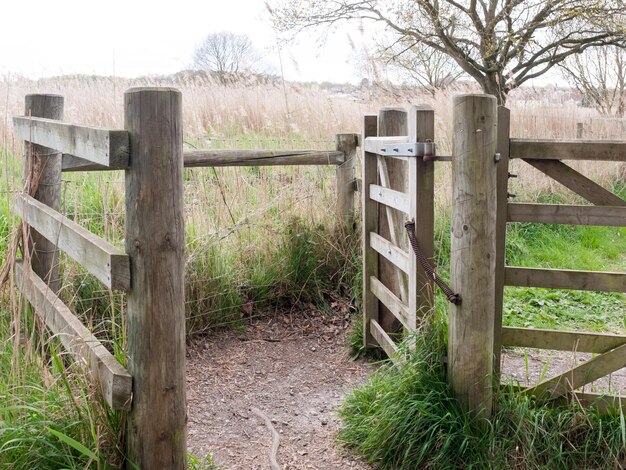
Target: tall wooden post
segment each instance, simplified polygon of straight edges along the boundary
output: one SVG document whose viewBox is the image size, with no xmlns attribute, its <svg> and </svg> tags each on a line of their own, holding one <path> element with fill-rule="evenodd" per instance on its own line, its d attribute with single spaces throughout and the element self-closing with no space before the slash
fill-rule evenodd
<svg viewBox="0 0 626 470">
<path fill-rule="evenodd" d="M 409 158 L 408 171 L 408 192 L 411 202 L 412 212 L 415 216 L 415 235 L 424 256 L 432 261 L 434 257 L 434 162 L 418 158 Z M 411 316 L 425 316 L 434 306 L 434 282 L 418 262 L 411 248 L 407 247 L 410 258 L 411 272 L 416 274 L 409 287 L 409 299 L 408 303 Z M 429 140 L 434 141 L 434 110 L 427 106 L 412 106 L 408 115 L 408 130 L 409 142 L 424 142 Z M 414 328 L 417 324 L 415 317 L 412 324 Z"/>
<path fill-rule="evenodd" d="M 336 150 L 344 152 L 345 157 L 345 161 L 336 167 L 337 216 L 344 228 L 351 228 L 353 224 L 355 213 L 354 200 L 355 188 L 354 190 L 356 160 L 357 140 L 358 136 L 355 134 L 336 134 Z"/>
<path fill-rule="evenodd" d="M 490 418 L 492 410 L 493 352 L 494 338 L 496 237 L 496 176 L 498 164 L 495 159 L 497 136 L 497 119 L 496 98 L 490 95 L 468 95 L 455 96 L 453 111 L 454 151 L 453 168 L 453 202 L 451 236 L 451 288 L 462 296 L 462 302 L 458 305 L 451 304 L 449 315 L 448 371 L 451 387 L 462 407 L 478 418 Z"/>
<path fill-rule="evenodd" d="M 404 222 L 400 213 L 389 207 L 389 210 L 380 208 L 379 213 L 379 234 L 397 246 L 408 252 L 408 240 L 405 235 Z M 381 108 L 378 117 L 378 136 L 407 136 L 407 112 L 401 108 Z M 407 164 L 403 161 L 378 157 L 379 165 L 379 174 L 383 173 L 387 180 L 387 184 L 392 189 L 406 193 L 408 191 Z M 383 257 L 379 256 L 379 280 L 403 301 L 407 302 L 408 294 L 407 290 L 408 284 L 403 274 L 391 263 Z M 401 324 L 395 317 L 384 305 L 380 305 L 379 318 L 379 323 L 386 332 L 397 332 L 401 330 Z M 393 220 L 389 221 L 389 214 L 394 214 Z M 381 184 L 386 183 L 381 180 Z"/>
<path fill-rule="evenodd" d="M 182 96 L 178 90 L 170 88 L 134 88 L 125 92 L 125 127 L 130 136 L 130 167 L 126 172 L 126 249 L 131 258 L 132 288 L 127 297 L 128 335 L 128 369 L 133 378 L 133 400 L 127 428 L 127 452 L 129 460 L 143 469 L 186 469 L 185 319 L 184 314 L 184 267 L 185 245 L 183 208 L 182 107 Z"/>
<path fill-rule="evenodd" d="M 24 176 L 27 187 L 26 191 L 36 199 L 57 211 L 60 209 L 61 193 L 61 181 L 62 155 L 57 150 L 33 144 L 26 143 L 26 157 Z M 31 229 L 29 235 L 28 250 L 33 271 L 44 281 L 54 293 L 58 293 L 61 286 L 59 264 L 58 260 L 59 252 L 55 244 Z M 64 100 L 63 96 L 48 94 L 34 94 L 25 96 L 25 115 L 58 120 L 63 120 Z"/>
<path fill-rule="evenodd" d="M 370 277 L 379 277 L 379 256 L 370 246 L 370 233 L 378 233 L 378 203 L 369 197 L 369 188 L 371 184 L 377 184 L 377 155 L 363 150 L 362 163 L 362 185 L 361 189 L 362 207 L 362 242 L 363 264 L 363 336 L 364 346 L 374 346 L 378 344 L 371 334 L 371 320 L 379 321 L 380 305 L 379 301 L 370 289 Z M 362 139 L 377 136 L 377 115 L 364 115 Z"/>
<path fill-rule="evenodd" d="M 500 105 L 497 109 L 497 140 L 496 151 L 500 156 L 500 160 L 497 165 L 497 186 L 496 239 L 495 292 L 494 340 L 494 376 L 499 379 L 501 362 L 501 341 L 504 289 L 507 215 L 509 171 L 510 120 L 510 109 Z"/>
</svg>

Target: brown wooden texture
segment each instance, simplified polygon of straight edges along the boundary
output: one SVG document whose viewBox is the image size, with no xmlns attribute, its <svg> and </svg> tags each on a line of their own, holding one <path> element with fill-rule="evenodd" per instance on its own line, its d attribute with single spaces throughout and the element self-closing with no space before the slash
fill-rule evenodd
<svg viewBox="0 0 626 470">
<path fill-rule="evenodd" d="M 339 165 L 345 162 L 345 155 L 343 151 L 291 150 L 240 150 L 219 149 L 215 150 L 184 150 L 184 167 L 211 167 L 234 166 L 265 166 L 288 165 Z"/>
<path fill-rule="evenodd" d="M 378 233 L 387 240 L 393 241 L 398 235 L 397 246 L 407 252 L 408 242 L 404 233 L 404 216 L 391 210 L 378 210 Z M 378 136 L 407 136 L 407 114 L 404 109 L 394 108 L 383 108 L 379 111 L 378 122 Z M 404 287 L 402 277 L 398 275 L 395 267 L 383 257 L 379 257 L 379 271 L 378 278 L 382 283 L 403 301 L 407 301 L 402 295 L 403 290 L 406 291 L 406 282 Z M 402 192 L 407 192 L 407 166 L 406 162 L 391 158 L 385 159 L 389 188 Z M 380 305 L 379 324 L 386 332 L 391 333 L 400 332 L 402 325 L 384 305 Z M 392 221 L 388 219 L 392 213 Z"/>
<path fill-rule="evenodd" d="M 604 353 L 616 347 L 626 343 L 626 336 L 622 335 L 592 333 L 588 332 L 563 331 L 543 329 L 508 327 L 502 327 L 502 345 L 512 347 L 520 347 L 555 350 L 597 353 Z"/>
<path fill-rule="evenodd" d="M 379 301 L 370 289 L 370 277 L 378 277 L 379 267 L 378 254 L 371 248 L 370 233 L 378 233 L 378 204 L 369 197 L 369 185 L 377 183 L 377 158 L 375 154 L 366 152 L 362 146 L 363 154 L 362 159 L 362 187 L 361 191 L 362 211 L 362 234 L 363 278 L 362 282 L 363 296 L 363 335 L 365 347 L 378 345 L 371 331 L 371 321 L 379 322 Z M 363 126 L 362 143 L 366 138 L 377 135 L 377 115 L 364 115 L 363 120 Z"/>
<path fill-rule="evenodd" d="M 369 195 L 371 199 L 379 203 L 402 212 L 404 214 L 408 215 L 410 211 L 410 203 L 408 194 L 381 186 L 372 184 L 369 189 Z"/>
<path fill-rule="evenodd" d="M 356 163 L 356 156 L 358 136 L 355 134 L 336 134 L 336 150 L 343 153 L 344 157 L 344 162 L 336 165 L 336 172 L 337 216 L 345 228 L 351 230 L 355 219 L 355 206 L 354 202 L 355 194 L 354 186 Z"/>
<path fill-rule="evenodd" d="M 623 344 L 603 354 L 596 356 L 574 368 L 546 380 L 529 389 L 527 393 L 536 395 L 542 397 L 555 398 L 566 394 L 600 378 L 605 376 L 626 366 L 626 344 Z"/>
<path fill-rule="evenodd" d="M 513 158 L 553 160 L 580 160 L 603 161 L 626 161 L 626 142 L 622 141 L 561 140 L 549 139 L 511 139 L 510 152 L 510 157 Z"/>
<path fill-rule="evenodd" d="M 24 139 L 54 149 L 58 152 L 69 154 L 90 162 L 107 167 L 120 168 L 128 165 L 128 133 L 120 130 L 113 130 L 84 126 L 79 126 L 61 122 L 55 118 L 47 119 L 28 117 L 14 117 L 13 122 L 15 134 Z"/>
<path fill-rule="evenodd" d="M 399 269 L 404 273 L 409 274 L 409 270 L 410 262 L 409 253 L 395 246 L 389 241 L 377 234 L 372 232 L 370 235 L 370 245 L 380 256 L 390 262 L 394 267 Z"/>
<path fill-rule="evenodd" d="M 385 305 L 408 330 L 414 330 L 416 326 L 411 324 L 411 317 L 408 306 L 404 303 L 394 294 L 388 289 L 376 278 L 372 276 L 370 279 L 370 289 L 383 305 Z"/>
<path fill-rule="evenodd" d="M 416 239 L 424 256 L 434 265 L 434 173 L 435 165 L 434 161 L 426 162 L 420 157 L 415 158 L 411 157 L 408 161 L 407 170 L 407 191 L 410 199 L 409 218 L 415 219 L 415 231 Z M 409 300 L 405 301 L 409 306 L 411 317 L 412 329 L 417 327 L 417 317 L 422 318 L 434 308 L 434 282 L 418 262 L 411 247 L 407 243 L 407 250 L 411 259 L 409 281 Z M 408 132 L 409 140 L 413 142 L 424 142 L 435 139 L 434 130 L 435 124 L 434 111 L 428 106 L 412 106 L 408 113 Z"/>
<path fill-rule="evenodd" d="M 626 274 L 617 272 L 603 272 L 533 268 L 513 267 L 507 266 L 505 269 L 505 284 L 510 286 L 581 290 L 592 291 L 622 292 L 626 292 Z"/>
<path fill-rule="evenodd" d="M 398 348 L 394 342 L 387 333 L 375 320 L 370 320 L 370 330 L 372 335 L 376 341 L 379 346 L 384 350 L 387 355 L 392 361 L 395 365 L 401 365 L 403 361 L 401 357 L 398 353 Z"/>
<path fill-rule="evenodd" d="M 562 162 L 554 160 L 538 160 L 525 158 L 524 161 L 590 202 L 596 205 L 617 206 L 626 206 L 626 202 L 619 197 Z"/>
<path fill-rule="evenodd" d="M 452 290 L 460 294 L 462 299 L 459 305 L 451 304 L 449 314 L 448 339 L 448 375 L 452 390 L 462 407 L 474 416 L 487 419 L 491 416 L 492 406 L 493 354 L 495 306 L 496 208 L 497 165 L 494 160 L 497 138 L 497 113 L 495 97 L 488 95 L 459 95 L 454 97 L 453 118 L 454 133 L 453 188 L 453 203 L 451 235 L 451 267 L 450 282 Z"/>
<path fill-rule="evenodd" d="M 15 265 L 16 284 L 34 308 L 35 312 L 76 361 L 89 367 L 105 401 L 115 410 L 126 410 L 130 408 L 132 393 L 132 379 L 130 375 L 100 342 L 80 321 L 69 309 L 48 287 L 40 278 L 19 260 Z"/>
<path fill-rule="evenodd" d="M 186 469 L 186 431 L 184 282 L 185 242 L 184 230 L 182 136 L 182 96 L 178 90 L 169 88 L 134 88 L 125 92 L 125 127 L 130 136 L 131 166 L 126 172 L 126 250 L 131 257 L 132 289 L 127 296 L 128 338 L 128 367 L 134 381 L 133 404 L 127 423 L 127 457 L 142 469 Z"/>
<path fill-rule="evenodd" d="M 26 192 L 37 200 L 57 211 L 60 207 L 61 193 L 61 154 L 54 149 L 26 142 L 25 180 Z M 32 269 L 49 287 L 54 293 L 58 293 L 61 285 L 59 267 L 59 252 L 56 248 L 55 243 L 33 230 L 29 230 L 26 260 L 30 259 Z M 34 94 L 25 96 L 25 115 L 27 116 L 63 120 L 64 100 L 63 96 L 43 94 Z M 28 140 L 32 137 L 28 132 L 24 138 Z"/>
<path fill-rule="evenodd" d="M 122 290 L 130 290 L 130 263 L 128 255 L 46 205 L 25 194 L 17 194 L 15 201 L 15 209 L 17 214 L 21 216 L 25 223 L 32 227 L 66 253 L 102 282 L 107 288 Z"/>
<path fill-rule="evenodd" d="M 509 164 L 510 114 L 510 109 L 499 105 L 498 111 L 496 152 L 500 154 L 500 160 L 497 164 L 496 211 L 496 237 L 495 280 L 495 305 L 494 328 L 494 375 L 499 377 L 501 364 L 501 337 L 504 290 L 504 278 L 506 243 L 506 233 L 508 198 Z"/>
<path fill-rule="evenodd" d="M 626 226 L 626 207 L 608 206 L 555 205 L 547 204 L 511 203 L 508 206 L 507 220 L 510 222 L 522 222 L 552 224 L 612 226 L 622 227 Z"/>
</svg>

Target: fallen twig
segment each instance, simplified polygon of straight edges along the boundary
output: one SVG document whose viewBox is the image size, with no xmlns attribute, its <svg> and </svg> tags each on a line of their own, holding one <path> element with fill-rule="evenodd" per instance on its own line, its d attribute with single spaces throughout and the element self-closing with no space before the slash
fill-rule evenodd
<svg viewBox="0 0 626 470">
<path fill-rule="evenodd" d="M 276 458 L 278 450 L 280 443 L 280 436 L 268 416 L 259 409 L 255 407 L 251 407 L 251 411 L 259 417 L 264 421 L 265 425 L 272 433 L 273 439 L 272 446 L 270 450 L 270 463 L 272 470 L 281 470 L 281 468 L 277 462 Z"/>
</svg>

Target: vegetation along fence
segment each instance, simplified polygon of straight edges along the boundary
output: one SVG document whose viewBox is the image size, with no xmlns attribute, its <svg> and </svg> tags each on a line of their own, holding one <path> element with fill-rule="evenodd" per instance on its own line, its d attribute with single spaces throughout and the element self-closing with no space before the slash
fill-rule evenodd
<svg viewBox="0 0 626 470">
<path fill-rule="evenodd" d="M 15 262 L 17 285 L 33 306 L 36 313 L 76 360 L 88 365 L 104 399 L 114 410 L 128 410 L 126 440 L 127 458 L 141 469 L 186 468 L 185 336 L 184 289 L 185 237 L 183 223 L 183 167 L 290 165 L 336 165 L 337 189 L 337 213 L 340 224 L 352 225 L 354 214 L 355 166 L 357 134 L 337 134 L 335 151 L 247 150 L 184 150 L 182 131 L 182 96 L 177 90 L 168 88 L 134 88 L 125 92 L 125 130 L 111 130 L 62 123 L 64 97 L 53 95 L 30 95 L 26 97 L 25 116 L 13 118 L 16 136 L 26 141 L 25 190 L 16 196 L 15 209 L 30 230 L 22 251 L 23 259 Z M 123 170 L 125 174 L 126 217 L 125 252 L 101 239 L 59 213 L 62 171 Z M 109 288 L 126 292 L 127 339 L 126 370 L 59 298 L 59 250 L 63 251 Z"/>
<path fill-rule="evenodd" d="M 434 307 L 433 286 L 435 282 L 443 288 L 449 300 L 447 371 L 451 388 L 463 407 L 475 416 L 491 416 L 494 378 L 499 376 L 501 347 L 510 346 L 595 353 L 592 359 L 522 391 L 543 400 L 574 397 L 581 404 L 593 404 L 603 409 L 620 405 L 619 398 L 604 394 L 578 391 L 581 387 L 626 366 L 626 336 L 608 334 L 502 327 L 503 294 L 505 286 L 626 292 L 626 273 L 516 267 L 505 265 L 506 222 L 520 222 L 583 225 L 626 226 L 626 201 L 576 171 L 561 160 L 626 161 L 626 142 L 614 141 L 511 139 L 509 135 L 509 109 L 497 106 L 495 98 L 487 95 L 461 95 L 454 98 L 453 129 L 453 157 L 436 156 L 433 131 L 433 110 L 412 108 L 408 113 L 400 109 L 382 109 L 378 116 L 365 116 L 363 139 L 363 273 L 365 345 L 380 345 L 395 361 L 402 362 L 393 337 L 403 328 L 410 331 L 416 328 L 418 317 Z M 450 288 L 440 281 L 430 263 L 433 257 L 433 175 L 435 162 L 452 162 L 453 192 Z M 516 158 L 521 159 L 584 198 L 594 205 L 565 205 L 512 203 L 508 191 L 509 161 Z M 405 220 L 408 236 L 402 231 Z"/>
</svg>

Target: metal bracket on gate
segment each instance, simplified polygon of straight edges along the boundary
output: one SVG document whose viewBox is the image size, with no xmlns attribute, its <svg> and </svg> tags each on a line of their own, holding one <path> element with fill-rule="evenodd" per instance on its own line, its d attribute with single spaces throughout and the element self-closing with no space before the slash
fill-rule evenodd
<svg viewBox="0 0 626 470">
<path fill-rule="evenodd" d="M 433 157 L 435 154 L 435 142 L 417 142 L 415 143 L 397 143 L 380 145 L 377 153 L 381 155 L 388 156 L 415 157 Z"/>
</svg>

